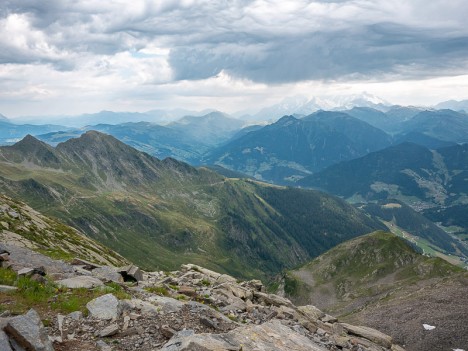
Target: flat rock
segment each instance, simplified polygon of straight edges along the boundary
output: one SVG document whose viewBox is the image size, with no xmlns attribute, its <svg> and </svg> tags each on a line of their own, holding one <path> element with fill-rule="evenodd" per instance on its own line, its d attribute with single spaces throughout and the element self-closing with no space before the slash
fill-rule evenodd
<svg viewBox="0 0 468 351">
<path fill-rule="evenodd" d="M 107 337 L 112 336 L 118 333 L 119 331 L 119 326 L 115 323 L 108 326 L 101 330 L 99 334 L 101 338 L 102 337 Z"/>
<path fill-rule="evenodd" d="M 326 349 L 319 346 L 306 337 L 283 325 L 278 321 L 273 321 L 258 325 L 251 325 L 238 328 L 224 334 L 197 334 L 185 336 L 181 336 L 177 334 L 162 347 L 161 351 L 189 351 L 198 350 L 209 351 L 228 350 L 237 351 L 241 349 L 245 350 L 268 351 L 326 351 Z"/>
<path fill-rule="evenodd" d="M 48 257 L 42 254 L 36 252 L 30 249 L 2 242 L 0 245 L 0 250 L 4 250 L 10 252 L 10 262 L 12 262 L 12 268 L 16 271 L 20 270 L 26 267 L 44 267 L 49 275 L 54 273 L 58 273 L 62 274 L 67 273 L 73 273 L 74 270 L 72 266 L 59 260 L 55 260 Z"/>
<path fill-rule="evenodd" d="M 10 319 L 4 329 L 7 335 L 11 338 L 15 340 L 18 345 L 27 350 L 36 351 L 53 351 L 54 349 L 39 316 L 35 310 L 31 309 L 24 315 L 18 316 Z"/>
<path fill-rule="evenodd" d="M 142 315 L 150 315 L 160 313 L 158 312 L 162 310 L 162 306 L 157 306 L 152 303 L 138 299 L 132 299 L 130 300 L 122 300 L 121 302 L 121 306 L 122 304 L 124 310 L 128 309 L 131 310 L 136 309 L 140 311 Z"/>
<path fill-rule="evenodd" d="M 112 294 L 106 294 L 95 299 L 87 303 L 86 307 L 89 310 L 90 314 L 93 318 L 107 320 L 116 319 L 120 316 L 121 310 L 119 302 L 117 298 Z"/>
<path fill-rule="evenodd" d="M 300 306 L 299 305 L 298 310 L 307 317 L 313 320 L 317 320 L 320 319 L 325 316 L 325 313 L 320 310 L 316 307 L 312 305 L 306 305 L 304 306 Z"/>
<path fill-rule="evenodd" d="M 3 330 L 0 330 L 0 350 L 5 351 L 12 351 L 8 337 Z"/>
<path fill-rule="evenodd" d="M 178 293 L 181 294 L 192 297 L 197 295 L 197 294 L 194 288 L 187 286 L 184 285 L 179 287 Z"/>
<path fill-rule="evenodd" d="M 0 292 L 12 292 L 17 290 L 19 288 L 12 286 L 4 285 L 0 285 Z"/>
<path fill-rule="evenodd" d="M 147 298 L 147 300 L 153 304 L 160 307 L 163 312 L 178 312 L 184 305 L 184 303 L 178 300 L 172 298 L 154 295 Z"/>
<path fill-rule="evenodd" d="M 268 305 L 272 305 L 278 307 L 282 306 L 286 306 L 291 308 L 295 308 L 295 307 L 290 300 L 279 296 L 274 294 L 268 294 L 260 292 L 254 292 L 254 296 L 261 301 Z"/>
<path fill-rule="evenodd" d="M 350 325 L 346 323 L 339 323 L 348 333 L 353 335 L 360 336 L 386 348 L 391 348 L 392 344 L 392 338 L 389 336 L 381 332 L 371 328 L 362 326 L 358 326 Z"/>
<path fill-rule="evenodd" d="M 90 276 L 77 276 L 70 278 L 57 281 L 56 280 L 57 285 L 73 289 L 80 288 L 88 288 L 88 289 L 101 286 L 105 286 L 103 282 L 97 278 Z"/>
<path fill-rule="evenodd" d="M 92 270 L 92 275 L 106 282 L 110 281 L 120 283 L 124 281 L 122 275 L 119 273 L 117 268 L 113 267 L 105 266 L 101 266 L 103 267 L 99 267 Z"/>
<path fill-rule="evenodd" d="M 88 270 L 92 270 L 96 268 L 100 267 L 100 266 L 96 264 L 86 260 L 79 258 L 74 258 L 71 263 L 72 265 L 77 266 L 81 266 L 85 269 Z"/>
</svg>

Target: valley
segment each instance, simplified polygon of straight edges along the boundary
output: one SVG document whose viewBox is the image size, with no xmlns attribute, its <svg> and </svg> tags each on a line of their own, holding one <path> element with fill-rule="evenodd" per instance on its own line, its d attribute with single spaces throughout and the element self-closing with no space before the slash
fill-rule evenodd
<svg viewBox="0 0 468 351">
<path fill-rule="evenodd" d="M 445 125 L 436 121 L 446 112 L 428 113 L 415 109 L 395 107 L 387 111 L 356 107 L 343 111 L 319 111 L 307 116 L 285 116 L 270 124 L 244 127 L 246 123 L 217 112 L 199 116 L 188 116 L 164 125 L 146 122 L 97 125 L 26 136 L 15 143 L 0 147 L 0 185 L 3 207 L 1 242 L 16 257 L 21 250 L 34 250 L 26 256 L 50 266 L 49 270 L 60 269 L 79 259 L 92 262 L 108 274 L 131 262 L 150 274 L 156 296 L 167 295 L 181 300 L 179 289 L 194 289 L 205 297 L 217 291 L 202 288 L 183 277 L 190 262 L 196 272 L 211 272 L 204 278 L 232 275 L 231 280 L 262 279 L 273 300 L 286 304 L 264 313 L 292 320 L 290 325 L 305 325 L 302 313 L 309 312 L 304 343 L 317 342 L 316 334 L 334 335 L 328 345 L 344 349 L 354 343 L 373 348 L 367 339 L 352 340 L 349 336 L 377 340 L 388 347 L 390 339 L 410 350 L 457 348 L 466 343 L 462 331 L 467 322 L 463 311 L 463 297 L 466 293 L 468 254 L 465 217 L 467 151 L 463 136 L 443 129 L 455 126 L 463 131 L 464 114 L 449 113 Z M 21 287 L 12 301 L 8 294 L 0 296 L 20 313 L 26 313 L 26 307 L 39 307 L 54 320 L 68 300 L 61 300 L 51 309 L 28 301 Z M 118 281 L 110 282 L 98 275 L 106 287 L 101 291 L 157 305 L 133 289 L 133 283 Z M 246 325 L 244 333 L 251 333 L 249 303 L 262 303 L 256 298 L 235 300 L 236 312 L 224 311 L 227 318 L 241 318 Z M 208 333 L 211 324 L 196 324 L 193 310 L 183 316 L 184 325 Z M 86 292 L 77 292 L 83 302 L 99 298 L 103 293 L 93 288 Z M 219 315 L 224 337 L 231 338 L 233 327 Z M 124 345 L 129 342 L 120 322 L 117 340 Z M 161 347 L 167 338 L 164 333 L 150 340 Z M 156 325 L 160 318 L 154 315 L 147 321 Z M 4 281 L 16 288 L 19 283 L 8 278 Z M 427 332 L 421 325 L 435 326 L 435 331 Z M 270 318 L 265 315 L 259 324 L 266 326 Z M 87 319 L 81 322 L 87 328 L 94 328 Z M 86 311 L 84 303 L 74 308 Z M 385 334 L 367 329 L 374 326 Z M 73 301 L 76 293 L 68 292 Z M 63 340 L 55 346 L 64 347 Z"/>
</svg>

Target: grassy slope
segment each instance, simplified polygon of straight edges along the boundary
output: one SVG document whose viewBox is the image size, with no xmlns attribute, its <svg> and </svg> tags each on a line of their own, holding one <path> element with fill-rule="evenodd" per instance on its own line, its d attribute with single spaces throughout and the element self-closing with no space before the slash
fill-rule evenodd
<svg viewBox="0 0 468 351">
<path fill-rule="evenodd" d="M 364 306 L 388 298 L 396 291 L 425 280 L 445 277 L 462 273 L 463 269 L 452 265 L 439 258 L 430 258 L 419 254 L 404 240 L 390 233 L 377 232 L 372 234 L 360 237 L 341 244 L 315 259 L 302 267 L 287 273 L 285 291 L 293 300 L 300 304 L 309 303 L 316 304 L 321 308 L 342 316 L 354 313 Z"/>
<path fill-rule="evenodd" d="M 390 233 L 376 232 L 341 244 L 303 266 L 286 274 L 284 288 L 288 297 L 298 304 L 313 304 L 349 323 L 372 327 L 391 335 L 396 343 L 405 345 L 405 349 L 415 351 L 457 349 L 467 344 L 466 326 L 468 322 L 466 311 L 466 297 L 468 293 L 468 272 L 439 258 L 430 258 L 418 254 L 402 239 Z M 436 329 L 429 332 L 422 327 L 424 323 L 436 326 Z"/>
<path fill-rule="evenodd" d="M 128 262 L 122 257 L 106 247 L 87 237 L 75 229 L 61 223 L 48 217 L 42 215 L 23 203 L 2 195 L 0 195 L 0 241 L 30 248 L 52 258 L 68 260 L 77 257 L 92 261 L 101 264 L 108 264 L 116 266 L 128 264 Z"/>
<path fill-rule="evenodd" d="M 28 163 L 16 163 L 2 162 L 0 169 L 0 187 L 3 192 L 22 199 L 35 208 L 45 213 L 59 218 L 147 269 L 174 269 L 184 262 L 193 262 L 242 277 L 257 276 L 264 277 L 285 268 L 295 266 L 354 236 L 361 235 L 381 227 L 379 223 L 370 219 L 341 200 L 317 192 L 271 187 L 250 181 L 233 179 L 228 180 L 206 169 L 196 169 L 173 160 L 151 161 L 145 155 L 144 162 L 157 166 L 157 178 L 143 183 L 124 187 L 109 186 L 101 179 L 109 179 L 108 175 L 85 169 L 78 170 L 75 163 L 66 170 L 33 166 Z M 140 157 L 132 151 L 126 156 L 119 153 L 107 156 L 107 160 L 115 158 L 117 163 L 127 158 L 125 166 L 133 167 L 131 161 Z M 113 176 L 117 185 L 118 168 L 109 163 L 105 171 Z M 135 172 L 128 180 L 133 182 L 139 173 Z M 117 150 L 124 147 L 117 143 Z"/>
</svg>

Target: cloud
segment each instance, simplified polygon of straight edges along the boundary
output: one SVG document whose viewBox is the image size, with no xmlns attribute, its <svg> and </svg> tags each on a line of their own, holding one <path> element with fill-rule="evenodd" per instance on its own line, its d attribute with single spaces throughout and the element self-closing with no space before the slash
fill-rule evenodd
<svg viewBox="0 0 468 351">
<path fill-rule="evenodd" d="M 112 1 L 90 0 L 5 0 L 0 3 L 0 75 L 3 89 L 29 92 L 23 96 L 27 99 L 37 90 L 40 97 L 75 94 L 87 97 L 89 87 L 105 87 L 107 94 L 100 93 L 101 98 L 108 100 L 130 93 L 137 99 L 138 92 L 146 99 L 167 96 L 164 90 L 170 85 L 175 97 L 179 88 L 184 95 L 187 80 L 196 93 L 206 80 L 217 83 L 228 96 L 235 94 L 223 85 L 224 77 L 239 88 L 248 84 L 258 88 L 311 82 L 320 83 L 418 80 L 439 77 L 453 77 L 466 73 L 468 68 L 468 28 L 465 23 L 466 0 L 423 0 L 316 0 L 243 0 L 221 1 L 199 0 L 118 0 Z M 22 66 L 31 76 L 10 77 L 12 71 L 21 71 Z M 60 79 L 67 79 L 67 84 L 60 83 Z"/>
</svg>

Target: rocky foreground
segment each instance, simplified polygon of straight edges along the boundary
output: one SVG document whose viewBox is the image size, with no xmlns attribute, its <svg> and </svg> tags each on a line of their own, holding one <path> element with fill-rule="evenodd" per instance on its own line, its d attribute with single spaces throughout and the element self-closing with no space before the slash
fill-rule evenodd
<svg viewBox="0 0 468 351">
<path fill-rule="evenodd" d="M 288 299 L 266 292 L 262 283 L 257 280 L 239 282 L 233 277 L 190 264 L 182 265 L 179 271 L 169 272 L 144 272 L 132 265 L 120 268 L 97 265 L 77 258 L 70 264 L 48 258 L 25 248 L 20 248 L 12 245 L 0 244 L 0 261 L 3 267 L 16 271 L 18 276 L 58 287 L 57 294 L 68 294 L 85 289 L 103 291 L 102 295 L 87 302 L 85 309 L 66 314 L 46 310 L 42 313 L 33 309 L 23 315 L 14 315 L 7 309 L 15 303 L 14 298 L 5 300 L 0 321 L 0 351 L 31 350 L 35 351 L 70 350 L 108 351 L 113 350 L 158 350 L 171 351 L 194 350 L 250 350 L 281 351 L 370 350 L 374 351 L 403 350 L 393 343 L 391 337 L 371 328 L 355 326 L 340 322 L 335 318 L 322 312 L 313 306 L 295 306 Z M 13 297 L 17 287 L 13 286 L 0 286 L 0 291 Z M 109 293 L 109 281 L 114 288 L 119 287 L 120 294 Z M 47 320 L 47 327 L 42 323 Z"/>
</svg>

